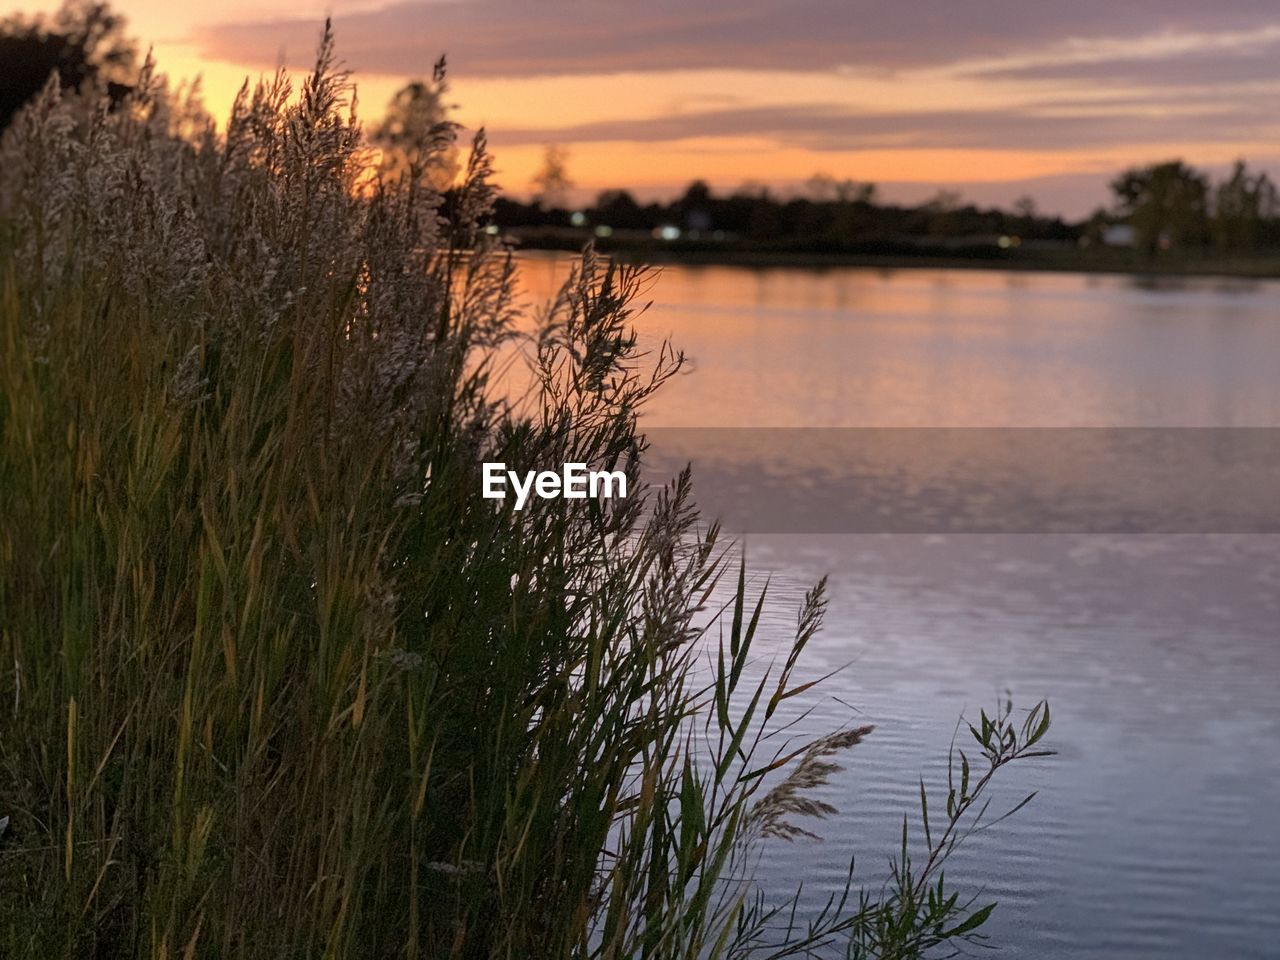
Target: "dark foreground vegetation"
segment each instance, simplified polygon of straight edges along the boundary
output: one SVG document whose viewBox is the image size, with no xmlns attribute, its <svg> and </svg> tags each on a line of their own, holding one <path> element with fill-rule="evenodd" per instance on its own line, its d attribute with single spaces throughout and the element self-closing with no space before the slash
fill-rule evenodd
<svg viewBox="0 0 1280 960">
<path fill-rule="evenodd" d="M 517 323 L 511 255 L 487 230 L 495 202 L 482 138 L 448 197 L 431 185 L 452 130 L 436 128 L 394 173 L 371 169 L 327 35 L 314 72 L 294 97 L 280 76 L 243 93 L 224 132 L 142 72 L 119 102 L 96 83 L 62 96 L 56 76 L 10 126 L 0 146 L 0 949 L 4 960 L 238 958 L 915 957 L 977 937 L 992 907 L 943 885 L 943 864 L 986 813 L 987 784 L 1006 763 L 1039 754 L 1049 712 L 983 714 L 953 751 L 950 777 L 909 821 L 887 877 L 851 876 L 845 895 L 799 915 L 759 894 L 750 872 L 761 843 L 799 842 L 831 808 L 811 796 L 871 728 L 855 726 L 809 740 L 787 739 L 783 718 L 810 689 L 801 655 L 823 618 L 823 585 L 808 593 L 789 638 L 759 636 L 763 603 L 690 499 L 690 478 L 619 501 L 540 500 L 521 513 L 479 498 L 479 462 L 502 459 L 518 469 L 569 461 L 638 472 L 645 448 L 636 413 L 681 363 L 678 354 L 639 355 L 629 324 L 643 274 L 587 255 L 544 317 Z M 537 374 L 529 396 L 505 398 L 491 381 L 497 356 L 518 337 Z"/>
</svg>

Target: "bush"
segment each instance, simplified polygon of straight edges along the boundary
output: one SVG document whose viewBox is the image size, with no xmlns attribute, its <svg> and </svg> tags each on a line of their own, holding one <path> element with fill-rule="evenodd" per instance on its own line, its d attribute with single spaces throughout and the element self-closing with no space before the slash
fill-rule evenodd
<svg viewBox="0 0 1280 960">
<path fill-rule="evenodd" d="M 790 751 L 764 754 L 778 705 L 809 687 L 792 676 L 824 610 L 822 585 L 808 595 L 782 668 L 763 675 L 750 662 L 764 597 L 749 600 L 744 569 L 719 588 L 730 555 L 692 507 L 688 474 L 660 491 L 638 485 L 645 446 L 636 414 L 681 362 L 671 349 L 643 358 L 629 326 L 644 275 L 587 255 L 535 330 L 517 315 L 512 257 L 484 230 L 494 198 L 483 136 L 474 143 L 463 181 L 444 196 L 410 169 L 391 181 L 370 165 L 327 29 L 314 71 L 294 98 L 282 74 L 240 94 L 224 134 L 155 81 L 149 65 L 121 110 L 87 97 L 62 100 L 52 82 L 5 136 L 0 158 L 0 416 L 0 686 L 11 693 L 0 749 L 0 953 L 7 958 L 768 957 L 829 947 L 858 956 L 904 957 L 974 934 L 987 912 L 944 892 L 938 875 L 991 771 L 1030 751 L 1049 723 L 1039 707 L 1017 733 L 1007 712 L 977 730 L 986 776 L 956 778 L 943 831 L 926 835 L 927 863 L 914 873 L 905 847 L 880 895 L 848 893 L 803 928 L 754 892 L 748 869 L 756 843 L 804 834 L 796 819 L 831 811 L 805 795 L 870 728 L 847 729 Z M 519 470 L 568 460 L 630 471 L 640 495 L 617 501 L 543 500 L 520 512 L 478 498 L 478 464 L 502 459 Z M 496 362 L 518 341 L 533 359 L 534 391 L 508 400 L 492 380 Z"/>
</svg>

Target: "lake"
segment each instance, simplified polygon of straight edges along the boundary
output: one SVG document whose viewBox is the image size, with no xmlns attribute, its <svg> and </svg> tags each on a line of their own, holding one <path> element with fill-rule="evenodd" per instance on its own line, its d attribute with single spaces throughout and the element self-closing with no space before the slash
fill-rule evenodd
<svg viewBox="0 0 1280 960">
<path fill-rule="evenodd" d="M 998 795 L 1008 803 L 1038 789 L 1033 804 L 958 852 L 947 879 L 1000 904 L 986 929 L 1007 956 L 1035 958 L 1243 958 L 1280 957 L 1280 695 L 1280 536 L 1201 525 L 1113 528 L 1091 516 L 1050 534 L 1030 525 L 1013 532 L 876 529 L 842 516 L 833 533 L 748 522 L 738 528 L 758 584 L 770 578 L 772 637 L 788 636 L 802 592 L 823 573 L 832 577 L 828 624 L 808 650 L 811 677 L 846 666 L 822 687 L 800 729 L 815 736 L 843 723 L 875 723 L 875 734 L 846 757 L 846 768 L 821 795 L 841 813 L 815 827 L 823 842 L 769 843 L 758 876 L 770 892 L 806 884 L 808 902 L 842 883 L 851 854 L 868 881 L 883 876 L 905 813 L 918 814 L 919 777 L 936 784 L 957 719 L 993 705 L 1006 689 L 1022 707 L 1046 697 L 1052 704 L 1055 757 L 1008 770 Z M 669 337 L 689 356 L 689 367 L 647 411 L 646 428 L 691 430 L 832 428 L 857 439 L 859 429 L 1007 428 L 1115 431 L 1124 428 L 1280 428 L 1280 284 L 1206 280 L 1150 282 L 1118 277 L 985 272 L 666 268 L 652 281 L 653 306 L 637 321 L 646 343 Z M 546 298 L 564 265 L 534 260 L 523 266 L 531 297 Z"/>
</svg>

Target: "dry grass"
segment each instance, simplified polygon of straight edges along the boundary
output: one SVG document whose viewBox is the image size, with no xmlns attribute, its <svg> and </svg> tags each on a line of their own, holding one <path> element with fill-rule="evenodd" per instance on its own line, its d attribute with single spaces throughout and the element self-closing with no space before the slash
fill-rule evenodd
<svg viewBox="0 0 1280 960">
<path fill-rule="evenodd" d="M 960 934 L 945 931 L 964 905 L 919 910 L 896 893 L 861 901 L 798 933 L 752 896 L 744 868 L 763 836 L 799 836 L 794 817 L 830 812 L 803 797 L 867 731 L 844 731 L 790 755 L 759 756 L 778 704 L 808 689 L 790 678 L 822 615 L 822 591 L 810 594 L 783 669 L 747 683 L 759 606 L 748 620 L 745 573 L 722 616 L 712 608 L 725 553 L 691 506 L 688 480 L 622 502 L 541 501 L 521 514 L 478 498 L 478 463 L 500 458 L 518 469 L 566 460 L 635 471 L 645 449 L 635 413 L 679 366 L 679 355 L 639 356 L 629 324 L 643 277 L 587 256 L 531 341 L 539 390 L 512 407 L 489 386 L 492 363 L 516 329 L 512 262 L 484 230 L 493 193 L 482 139 L 460 185 L 444 195 L 411 173 L 391 181 L 371 167 L 327 33 L 313 74 L 294 97 L 281 76 L 244 91 L 224 132 L 145 73 L 126 109 L 110 112 L 92 96 L 62 103 L 53 88 L 8 131 L 0 153 L 0 689 L 6 690 L 0 754 L 0 955 L 8 958 L 752 957 L 829 948 L 903 957 Z M 710 648 L 718 662 L 706 687 L 696 658 Z"/>
</svg>

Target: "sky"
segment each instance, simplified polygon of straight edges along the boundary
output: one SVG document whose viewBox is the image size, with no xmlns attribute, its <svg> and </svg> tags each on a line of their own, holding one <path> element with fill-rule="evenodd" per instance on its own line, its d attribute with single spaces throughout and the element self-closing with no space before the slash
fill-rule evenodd
<svg viewBox="0 0 1280 960">
<path fill-rule="evenodd" d="M 1080 217 L 1107 201 L 1107 181 L 1124 166 L 1179 157 L 1218 173 L 1242 155 L 1260 167 L 1280 170 L 1280 4 L 1271 0 L 1071 0 L 466 0 L 229 0 L 205 6 L 164 0 L 116 0 L 115 4 L 173 79 L 201 73 L 209 108 L 223 114 L 245 74 L 307 66 L 326 12 L 334 17 L 339 54 L 357 75 L 362 115 L 373 121 L 406 79 L 428 75 L 438 55 L 448 55 L 456 119 L 469 127 L 485 126 L 496 153 L 501 184 L 515 195 L 527 192 L 548 143 L 568 150 L 568 172 L 583 199 L 606 187 L 627 187 L 643 198 L 673 196 L 695 177 L 727 190 L 749 182 L 794 191 L 815 174 L 876 183 L 887 198 L 914 203 L 947 188 L 985 205 L 1032 195 L 1042 210 Z M 56 6 L 56 0 L 0 0 L 31 12 Z"/>
</svg>

